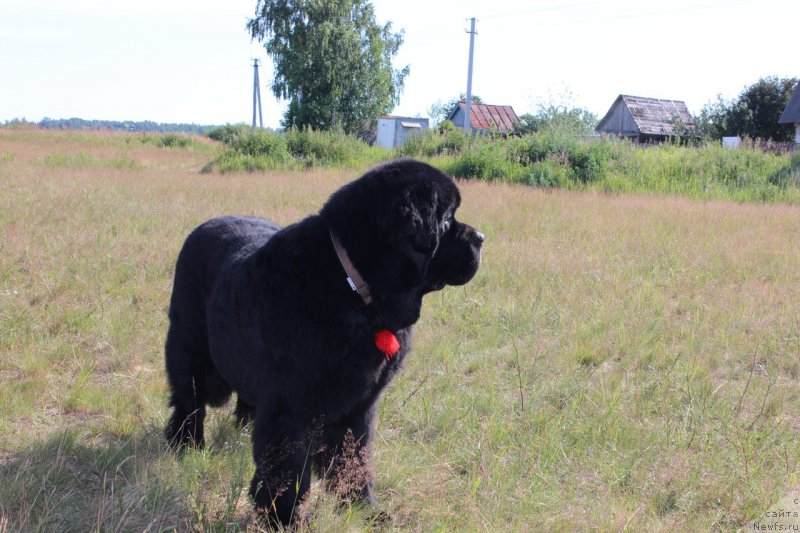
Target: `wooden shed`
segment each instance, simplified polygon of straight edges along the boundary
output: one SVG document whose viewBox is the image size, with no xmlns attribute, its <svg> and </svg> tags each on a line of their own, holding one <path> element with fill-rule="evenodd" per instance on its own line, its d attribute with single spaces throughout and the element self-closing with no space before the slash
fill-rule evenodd
<svg viewBox="0 0 800 533">
<path fill-rule="evenodd" d="M 495 132 L 506 133 L 514 129 L 514 126 L 519 123 L 519 119 L 511 106 L 505 106 L 473 103 L 470 107 L 470 123 L 473 131 L 478 132 Z M 449 114 L 446 119 L 450 121 L 456 126 L 460 128 L 464 127 L 466 111 L 466 102 L 459 102 Z"/>
<path fill-rule="evenodd" d="M 694 129 L 694 120 L 683 101 L 659 99 L 624 95 L 619 95 L 609 110 L 596 127 L 596 131 L 635 139 L 641 142 L 660 142 L 672 137 L 680 136 L 684 129 Z"/>
<path fill-rule="evenodd" d="M 403 144 L 407 138 L 415 136 L 428 129 L 429 123 L 429 119 L 425 118 L 390 116 L 382 116 L 377 119 L 377 131 L 376 142 L 377 146 L 385 148 L 394 148 Z"/>
<path fill-rule="evenodd" d="M 788 123 L 793 123 L 795 126 L 795 143 L 800 145 L 800 82 L 798 82 L 788 103 L 779 120 L 779 123 L 783 124 Z"/>
</svg>

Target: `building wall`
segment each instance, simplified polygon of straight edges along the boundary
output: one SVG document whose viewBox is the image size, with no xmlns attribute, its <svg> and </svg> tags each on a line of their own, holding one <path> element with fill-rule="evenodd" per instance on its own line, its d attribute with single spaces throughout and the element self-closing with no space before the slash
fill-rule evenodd
<svg viewBox="0 0 800 533">
<path fill-rule="evenodd" d="M 458 129 L 463 129 L 465 121 L 465 112 L 459 107 L 454 114 L 451 121 Z"/>
<path fill-rule="evenodd" d="M 638 135 L 639 131 L 632 115 L 623 101 L 619 100 L 611 111 L 607 121 L 598 131 L 618 134 L 623 135 Z"/>
<path fill-rule="evenodd" d="M 418 119 L 398 118 L 395 123 L 395 140 L 394 138 L 395 147 L 402 145 L 408 137 L 412 137 L 420 134 L 420 133 L 428 128 L 429 119 Z M 407 124 L 417 124 L 421 127 L 409 127 L 404 125 Z"/>
<path fill-rule="evenodd" d="M 376 146 L 384 148 L 394 148 L 401 145 L 411 135 L 417 135 L 428 128 L 429 120 L 422 118 L 400 117 L 383 117 L 377 119 L 377 127 Z M 403 126 L 403 123 L 419 124 L 420 128 Z"/>
<path fill-rule="evenodd" d="M 796 131 L 795 134 L 795 143 L 800 144 L 800 123 L 796 123 L 795 126 Z"/>
<path fill-rule="evenodd" d="M 393 148 L 395 140 L 395 118 L 378 118 L 377 123 L 377 129 L 376 146 L 384 148 Z"/>
</svg>

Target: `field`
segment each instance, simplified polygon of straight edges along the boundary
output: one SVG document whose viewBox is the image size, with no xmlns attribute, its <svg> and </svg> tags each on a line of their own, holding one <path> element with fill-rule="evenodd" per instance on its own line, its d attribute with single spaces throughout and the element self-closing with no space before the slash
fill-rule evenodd
<svg viewBox="0 0 800 533">
<path fill-rule="evenodd" d="M 537 189 L 521 185 L 463 180 L 460 218 L 480 228 L 487 236 L 483 267 L 471 284 L 427 296 L 408 365 L 382 399 L 376 455 L 377 497 L 392 521 L 373 525 L 364 509 L 339 506 L 315 484 L 308 505 L 313 515 L 311 530 L 407 529 L 420 531 L 525 530 L 732 530 L 752 528 L 769 507 L 800 488 L 800 206 L 691 200 L 678 197 Z M 160 435 L 167 414 L 163 348 L 172 271 L 181 240 L 198 223 L 219 214 L 254 214 L 289 223 L 317 210 L 332 191 L 361 172 L 347 169 L 241 174 L 199 173 L 220 149 L 204 138 L 172 148 L 135 135 L 44 131 L 0 128 L 0 531 L 139 531 L 182 530 L 236 531 L 254 527 L 246 492 L 252 472 L 248 435 L 235 430 L 231 405 L 211 412 L 207 450 L 176 458 Z"/>
</svg>

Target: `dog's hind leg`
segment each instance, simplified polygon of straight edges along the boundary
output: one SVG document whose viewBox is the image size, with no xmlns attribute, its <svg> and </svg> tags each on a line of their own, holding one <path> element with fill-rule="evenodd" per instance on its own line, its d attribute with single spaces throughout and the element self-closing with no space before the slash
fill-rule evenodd
<svg viewBox="0 0 800 533">
<path fill-rule="evenodd" d="M 204 446 L 204 421 L 207 400 L 205 390 L 204 378 L 205 370 L 210 362 L 207 350 L 193 345 L 186 340 L 173 319 L 168 332 L 165 350 L 166 354 L 166 370 L 171 391 L 170 402 L 173 412 L 165 428 L 165 437 L 173 448 L 182 449 L 189 445 L 200 447 Z"/>
<path fill-rule="evenodd" d="M 255 420 L 255 408 L 251 405 L 243 401 L 241 397 L 237 397 L 237 401 L 235 411 L 235 415 L 237 420 L 237 424 L 243 428 Z"/>
</svg>

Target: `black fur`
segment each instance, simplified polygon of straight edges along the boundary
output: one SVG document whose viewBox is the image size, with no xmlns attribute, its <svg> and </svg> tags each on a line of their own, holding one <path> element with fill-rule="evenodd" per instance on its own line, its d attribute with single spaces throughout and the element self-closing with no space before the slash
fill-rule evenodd
<svg viewBox="0 0 800 533">
<path fill-rule="evenodd" d="M 398 160 L 376 168 L 334 193 L 319 213 L 283 229 L 264 218 L 222 217 L 204 223 L 189 235 L 178 257 L 169 314 L 170 324 L 166 344 L 166 362 L 173 412 L 164 432 L 172 446 L 204 445 L 203 422 L 206 406 L 221 406 L 236 391 L 236 415 L 241 424 L 253 420 L 253 452 L 257 468 L 250 491 L 258 511 L 265 513 L 271 523 L 289 524 L 309 487 L 311 466 L 335 489 L 373 503 L 369 456 L 379 396 L 401 365 L 411 346 L 411 326 L 419 319 L 422 297 L 428 292 L 468 282 L 478 270 L 483 234 L 453 218 L 461 199 L 453 180 L 425 163 Z M 375 302 L 368 308 L 350 288 L 330 240 L 329 227 L 337 233 L 357 269 L 370 286 Z M 389 363 L 374 344 L 374 334 L 382 328 L 394 332 L 402 347 Z"/>
</svg>

